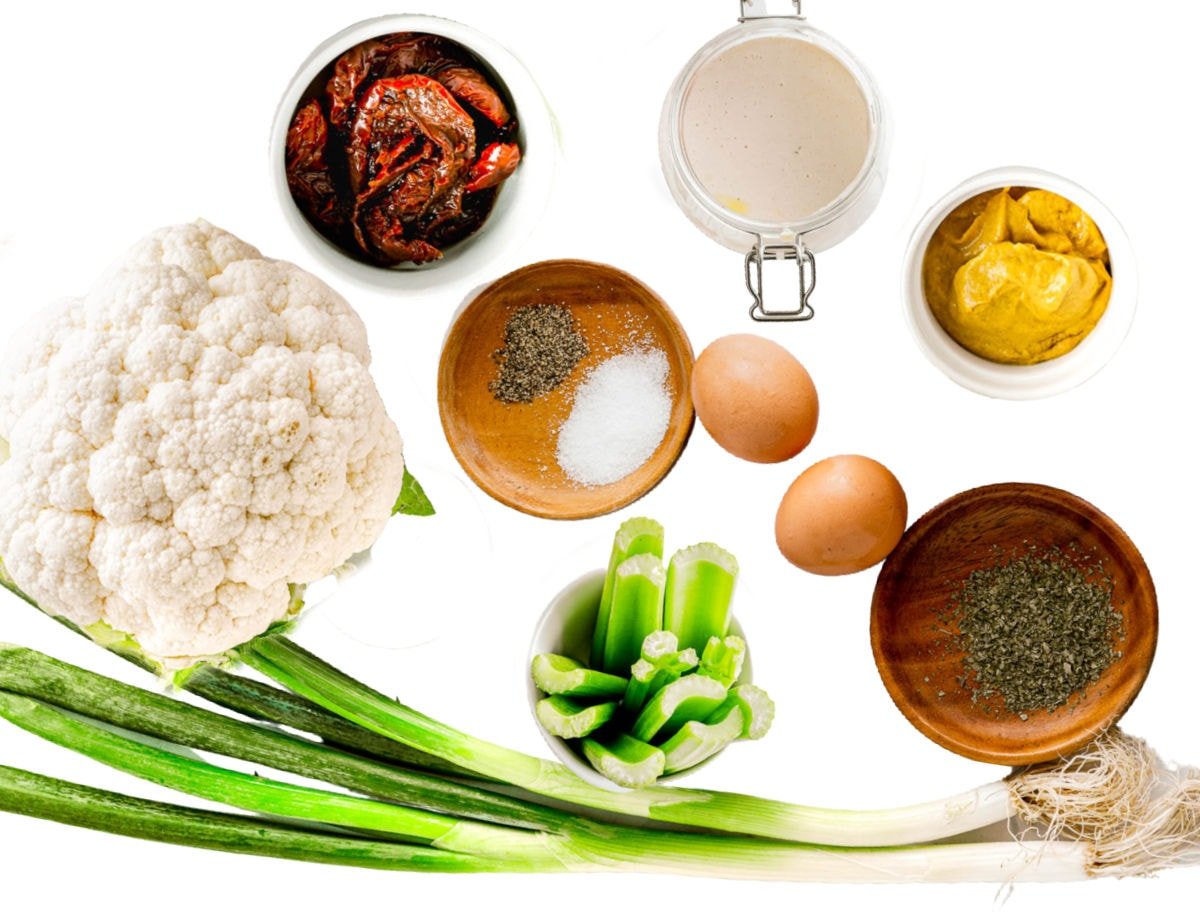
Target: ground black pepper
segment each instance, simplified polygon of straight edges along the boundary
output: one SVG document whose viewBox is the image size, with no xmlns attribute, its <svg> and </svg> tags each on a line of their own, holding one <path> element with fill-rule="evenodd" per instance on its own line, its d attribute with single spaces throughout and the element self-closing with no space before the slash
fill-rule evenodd
<svg viewBox="0 0 1200 912">
<path fill-rule="evenodd" d="M 504 347 L 494 352 L 493 357 L 500 367 L 498 377 L 488 386 L 496 399 L 506 403 L 528 403 L 554 389 L 571 373 L 580 360 L 588 354 L 588 345 L 576 328 L 570 309 L 556 304 L 537 304 L 519 308 L 510 317 L 505 328 Z"/>
<path fill-rule="evenodd" d="M 1098 563 L 1084 567 L 1057 549 L 1029 553 L 971 573 L 949 605 L 942 623 L 957 630 L 956 643 L 965 655 L 959 684 L 971 690 L 975 703 L 999 695 L 1007 710 L 1025 719 L 1031 711 L 1058 709 L 1094 682 L 1121 654 L 1118 644 L 1124 638 L 1123 615 L 1113 604 L 1113 582 Z"/>
</svg>

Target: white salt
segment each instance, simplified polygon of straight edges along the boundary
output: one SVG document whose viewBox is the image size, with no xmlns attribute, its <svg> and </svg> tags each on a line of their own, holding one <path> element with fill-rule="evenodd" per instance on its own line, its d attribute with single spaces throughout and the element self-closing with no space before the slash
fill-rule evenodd
<svg viewBox="0 0 1200 912">
<path fill-rule="evenodd" d="M 673 403 L 667 389 L 668 363 L 664 352 L 656 349 L 631 351 L 614 356 L 589 371 L 575 392 L 571 413 L 559 430 L 556 455 L 559 465 L 573 481 L 590 486 L 609 484 L 620 480 L 644 464 L 656 450 L 668 428 Z"/>
</svg>

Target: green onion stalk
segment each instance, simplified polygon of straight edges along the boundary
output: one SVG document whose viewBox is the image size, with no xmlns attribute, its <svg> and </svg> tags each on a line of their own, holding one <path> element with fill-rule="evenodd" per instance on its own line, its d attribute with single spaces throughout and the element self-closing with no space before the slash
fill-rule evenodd
<svg viewBox="0 0 1200 912">
<path fill-rule="evenodd" d="M 685 826 L 806 843 L 855 847 L 912 844 L 939 840 L 1007 820 L 1013 812 L 1008 785 L 999 781 L 948 799 L 891 810 L 852 811 L 803 806 L 741 794 L 658 786 L 629 791 L 612 791 L 583 781 L 562 765 L 477 739 L 420 713 L 363 685 L 282 636 L 259 637 L 238 650 L 244 662 L 288 689 L 362 727 L 490 779 L 497 780 L 541 796 L 585 808 Z"/>
<path fill-rule="evenodd" d="M 377 836 L 428 845 L 458 853 L 532 862 L 551 862 L 556 858 L 543 833 L 473 821 L 382 801 L 288 783 L 258 775 L 231 770 L 102 728 L 94 721 L 72 717 L 59 708 L 22 696 L 0 692 L 0 716 L 51 742 L 83 754 L 116 769 L 189 795 L 262 814 L 371 832 Z"/>
<path fill-rule="evenodd" d="M 0 689 L 0 714 L 32 733 L 125 772 L 190 795 L 272 817 L 270 821 L 161 804 L 70 784 L 7 768 L 0 768 L 0 809 L 126 835 L 195 846 L 305 860 L 396 869 L 453 872 L 649 871 L 773 880 L 871 881 L 1017 879 L 1054 880 L 1079 876 L 1087 855 L 1085 845 L 1016 846 L 1012 843 L 873 849 L 829 848 L 722 835 L 647 831 L 558 814 L 533 806 L 524 828 L 413 809 L 397 804 L 234 771 L 179 752 L 180 745 L 147 743 L 92 717 L 68 712 L 48 702 Z M 157 699 L 146 705 L 150 718 L 143 726 L 165 732 L 171 720 L 160 720 Z M 74 697 L 75 703 L 111 720 L 109 707 Z M 98 682 L 84 672 L 81 683 L 93 688 Z M 231 720 L 231 724 L 251 730 L 257 726 Z M 26 689 L 45 690 L 45 680 Z"/>
<path fill-rule="evenodd" d="M 512 860 L 458 854 L 450 851 L 409 844 L 368 839 L 347 834 L 313 831 L 260 818 L 207 811 L 137 798 L 72 783 L 0 765 L 0 810 L 95 830 L 147 840 L 236 853 L 377 869 L 455 873 L 539 872 L 563 868 Z"/>
<path fill-rule="evenodd" d="M 1069 881 L 1085 876 L 1086 845 L 1066 843 L 948 845 L 934 848 L 826 849 L 727 837 L 700 838 L 664 857 L 655 857 L 664 838 L 685 839 L 681 834 L 638 832 L 628 841 L 615 842 L 602 836 L 579 838 L 571 848 L 533 860 L 461 853 L 437 847 L 376 839 L 358 834 L 309 829 L 290 823 L 197 809 L 131 797 L 0 765 L 0 810 L 129 837 L 236 853 L 377 869 L 447 873 L 658 872 L 743 879 L 827 882 Z"/>
<path fill-rule="evenodd" d="M 863 882 L 1063 880 L 1098 874 L 1141 874 L 1200 859 L 1200 769 L 1165 767 L 1145 744 L 1114 729 L 1102 734 L 1087 750 L 1057 763 L 1020 771 L 1004 784 L 1008 809 L 989 815 L 1000 821 L 1010 814 L 1047 832 L 1041 841 L 968 842 L 936 845 L 839 847 L 717 833 L 671 832 L 608 824 L 532 802 L 523 792 L 505 796 L 488 793 L 486 782 L 462 783 L 411 771 L 224 716 L 105 678 L 20 647 L 0 647 L 0 712 L 34 733 L 148 780 L 284 821 L 205 812 L 126 797 L 0 767 L 0 809 L 165 842 L 288 858 L 385 868 L 455 872 L 656 871 L 735 878 Z M 414 730 L 429 729 L 422 748 L 457 739 L 453 761 L 508 769 L 520 755 L 477 741 L 400 706 Z M 345 786 L 367 797 L 295 785 L 225 769 L 181 753 L 181 747 L 205 749 Z M 747 796 L 659 788 L 613 795 L 623 802 L 647 792 L 676 793 L 683 807 L 701 807 L 706 799 L 726 812 L 749 811 L 745 819 L 772 819 Z M 919 814 L 912 808 L 889 812 L 838 812 L 791 808 L 819 821 L 824 814 L 842 818 L 842 830 L 858 825 L 864 843 L 904 818 L 911 825 Z M 306 653 L 281 638 L 272 638 L 282 664 Z M 923 806 L 942 815 L 970 812 L 960 801 Z M 338 681 L 332 668 L 321 675 Z M 134 731 L 156 740 L 134 739 Z"/>
<path fill-rule="evenodd" d="M 447 779 L 437 770 L 417 770 L 357 754 L 261 725 L 249 723 L 96 674 L 23 647 L 0 645 L 0 693 L 28 697 L 159 741 L 216 754 L 327 782 L 336 786 L 424 810 L 513 826 L 552 827 L 566 816 L 547 808 L 540 809 L 464 782 Z M 222 671 L 200 668 L 189 682 L 213 672 L 223 692 L 241 692 L 226 682 L 246 680 Z M 319 711 L 288 718 L 283 724 L 307 721 L 318 716 Z M 291 704 L 274 700 L 263 707 Z M 255 689 L 275 690 L 260 684 Z"/>
</svg>

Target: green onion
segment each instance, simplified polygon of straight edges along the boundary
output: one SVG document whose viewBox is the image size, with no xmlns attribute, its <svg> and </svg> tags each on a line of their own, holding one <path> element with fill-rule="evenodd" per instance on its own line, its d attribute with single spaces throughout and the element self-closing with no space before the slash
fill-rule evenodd
<svg viewBox="0 0 1200 912">
<path fill-rule="evenodd" d="M 711 723 L 692 721 L 685 723 L 678 732 L 663 744 L 661 748 L 665 755 L 665 773 L 670 774 L 684 770 L 703 762 L 742 736 L 743 720 L 740 709 L 733 707 L 724 717 Z"/>
<path fill-rule="evenodd" d="M 509 825 L 546 829 L 561 827 L 566 815 L 549 809 L 532 809 L 518 801 L 464 784 L 350 754 L 265 727 L 249 724 L 81 669 L 24 647 L 0 645 L 0 691 L 24 695 L 109 724 L 168 742 L 322 780 L 338 786 L 426 810 Z M 436 761 L 451 771 L 462 769 L 442 761 Z M 223 672 L 223 677 L 254 683 Z"/>
<path fill-rule="evenodd" d="M 305 830 L 259 818 L 212 812 L 125 796 L 0 765 L 0 810 L 140 839 L 251 855 L 379 869 L 455 873 L 546 872 L 564 870 L 562 863 L 543 859 L 536 862 L 466 855 L 440 849 Z"/>
<path fill-rule="evenodd" d="M 561 857 L 528 859 L 463 854 L 444 849 L 376 840 L 238 815 L 213 812 L 132 797 L 0 766 L 0 810 L 140 839 L 245 854 L 376 869 L 449 873 L 531 873 L 604 871 L 655 872 L 702 876 L 809 882 L 1055 881 L 1083 879 L 1089 872 L 1089 846 L 1070 842 L 1019 843 L 1008 842 L 894 849 L 831 849 L 728 837 L 600 829 L 581 833 L 556 849 Z"/>
<path fill-rule="evenodd" d="M 702 652 L 711 636 L 722 638 L 729 632 L 730 609 L 738 568 L 737 562 L 733 555 L 713 543 L 702 543 L 675 552 L 669 563 L 665 593 L 663 626 L 676 634 L 681 648 L 692 648 Z"/>
<path fill-rule="evenodd" d="M 464 853 L 510 858 L 551 859 L 541 834 L 468 821 L 393 804 L 301 786 L 233 771 L 134 740 L 98 726 L 94 721 L 72 718 L 61 710 L 25 697 L 0 692 L 0 715 L 32 733 L 115 768 L 187 794 L 263 814 L 286 817 L 387 834 Z"/>
<path fill-rule="evenodd" d="M 709 638 L 701 657 L 698 673 L 717 681 L 728 689 L 741 677 L 746 651 L 745 641 L 736 636 L 728 636 L 723 639 L 714 636 Z"/>
<path fill-rule="evenodd" d="M 726 688 L 711 678 L 698 675 L 691 675 L 680 679 L 666 686 L 653 697 L 638 716 L 631 731 L 632 737 L 648 743 L 657 737 L 669 738 L 687 722 L 703 720 L 712 714 L 725 698 L 727 693 Z"/>
<path fill-rule="evenodd" d="M 533 658 L 531 672 L 535 686 L 545 694 L 579 697 L 619 697 L 626 691 L 627 683 L 625 678 L 591 669 L 568 657 L 551 654 L 539 654 Z"/>
<path fill-rule="evenodd" d="M 247 643 L 238 650 L 245 661 L 280 684 L 363 727 L 481 774 L 552 799 L 608 812 L 707 829 L 824 845 L 873 846 L 917 843 L 940 839 L 1006 820 L 1012 811 L 1007 783 L 996 782 L 950 798 L 902 808 L 876 811 L 844 811 L 797 805 L 741 794 L 654 786 L 633 791 L 616 792 L 581 781 L 563 766 L 483 741 L 430 718 L 363 685 L 280 635 L 267 635 Z"/>
<path fill-rule="evenodd" d="M 587 737 L 583 743 L 584 754 L 593 767 L 609 780 L 627 788 L 642 788 L 653 784 L 657 778 L 663 774 L 666 758 L 662 750 L 635 739 L 624 733 L 620 733 L 614 738 L 603 741 Z"/>
<path fill-rule="evenodd" d="M 608 625 L 617 568 L 627 559 L 639 554 L 651 554 L 662 560 L 664 550 L 663 546 L 664 530 L 660 523 L 645 517 L 628 519 L 620 526 L 615 536 L 597 615 L 592 648 L 590 664 L 593 668 L 602 668 Z"/>
<path fill-rule="evenodd" d="M 175 686 L 210 702 L 251 718 L 315 735 L 325 742 L 351 752 L 414 768 L 425 769 L 461 777 L 473 777 L 471 772 L 427 753 L 419 751 L 353 724 L 313 702 L 280 688 L 235 674 L 206 663 L 201 663 L 176 674 L 173 679 Z"/>
<path fill-rule="evenodd" d="M 639 659 L 643 642 L 647 636 L 662 627 L 663 595 L 667 575 L 658 556 L 647 553 L 628 558 L 616 568 L 605 634 L 600 670 L 613 674 L 626 675 L 633 664 Z"/>
<path fill-rule="evenodd" d="M 780 879 L 844 877 L 853 866 L 838 862 L 829 868 L 822 859 L 864 853 L 698 834 L 655 833 L 575 819 L 559 833 L 536 833 L 413 811 L 387 803 L 313 789 L 231 771 L 152 745 L 147 745 L 43 703 L 8 693 L 0 693 L 0 707 L 8 717 L 39 735 L 148 780 L 206 798 L 288 818 L 287 825 L 267 824 L 256 830 L 242 818 L 156 804 L 0 769 L 0 809 L 65 821 L 94 828 L 193 845 L 352 864 L 364 863 L 353 848 L 360 847 L 382 867 L 403 866 L 418 859 L 429 870 L 470 871 L 630 870 Z M 389 854 L 381 842 L 306 829 L 315 823 L 381 832 L 428 844 L 431 855 L 408 850 Z M 931 865 L 919 850 L 893 850 L 895 859 L 883 862 L 887 877 L 907 876 L 917 862 Z"/>
<path fill-rule="evenodd" d="M 553 695 L 540 700 L 536 707 L 536 717 L 544 729 L 551 734 L 564 739 L 578 739 L 591 734 L 612 719 L 617 709 L 616 701 L 588 706 L 561 695 Z"/>
<path fill-rule="evenodd" d="M 1113 730 L 1103 733 L 1081 754 L 1015 774 L 1011 780 L 944 802 L 886 812 L 844 812 L 792 807 L 794 825 L 803 813 L 814 831 L 840 817 L 843 830 L 874 838 L 938 825 L 943 837 L 981 825 L 989 814 L 998 822 L 1015 810 L 1031 824 L 1048 824 L 1053 841 L 980 843 L 892 848 L 840 848 L 707 833 L 651 831 L 598 823 L 558 811 L 556 831 L 532 832 L 399 807 L 393 804 L 245 775 L 176 753 L 171 744 L 145 744 L 90 720 L 108 713 L 107 705 L 87 706 L 82 719 L 44 702 L 5 692 L 0 697 L 5 713 L 36 733 L 157 783 L 289 817 L 280 823 L 148 802 L 0 767 L 0 809 L 161 841 L 290 858 L 398 869 L 452 871 L 653 871 L 761 879 L 877 882 L 1080 879 L 1094 873 L 1145 874 L 1194 859 L 1198 825 L 1190 813 L 1200 769 L 1166 768 L 1145 744 Z M 607 809 L 622 812 L 641 806 L 648 812 L 702 807 L 732 823 L 767 819 L 766 809 L 788 806 L 744 796 L 653 787 L 617 794 L 575 782 L 578 797 L 601 792 L 613 799 Z M 651 746 L 587 739 L 599 764 L 605 752 L 629 764 L 655 755 Z M 432 741 L 453 731 L 394 703 L 391 719 L 403 718 Z M 429 846 L 411 846 L 328 830 L 328 826 L 384 832 L 401 839 L 429 842 Z M 460 735 L 463 740 L 490 749 L 492 762 L 508 759 L 514 771 L 528 758 Z M 293 662 L 287 657 L 295 647 L 278 638 L 279 664 L 320 670 L 319 660 Z M 10 647 L 0 651 L 0 669 L 30 656 Z M 556 764 L 538 764 L 550 785 L 565 785 Z M 742 727 L 734 705 L 717 725 L 728 724 L 734 737 Z M 533 814 L 547 811 L 520 799 L 518 790 L 509 800 Z M 371 692 L 355 684 L 362 709 L 372 707 Z M 328 667 L 321 675 L 333 687 L 343 675 Z M 226 720 L 247 733 L 260 731 L 255 724 Z M 691 813 L 688 825 L 703 825 L 703 815 Z M 337 755 L 331 748 L 311 744 L 320 753 Z M 89 695 L 105 703 L 103 689 Z"/>
</svg>

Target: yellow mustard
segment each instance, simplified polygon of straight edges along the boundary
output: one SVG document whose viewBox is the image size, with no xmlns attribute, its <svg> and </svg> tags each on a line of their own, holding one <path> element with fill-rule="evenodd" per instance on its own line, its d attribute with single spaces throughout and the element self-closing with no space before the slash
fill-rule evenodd
<svg viewBox="0 0 1200 912">
<path fill-rule="evenodd" d="M 1052 192 L 1036 189 L 1006 188 L 981 194 L 961 204 L 942 221 L 927 247 L 923 264 L 923 283 L 927 304 L 940 325 L 962 347 L 993 362 L 1028 365 L 1056 358 L 1074 349 L 1096 325 L 1106 310 L 1112 287 L 1107 246 L 1097 226 L 1079 206 Z"/>
</svg>

